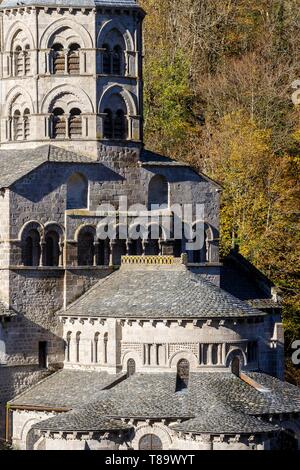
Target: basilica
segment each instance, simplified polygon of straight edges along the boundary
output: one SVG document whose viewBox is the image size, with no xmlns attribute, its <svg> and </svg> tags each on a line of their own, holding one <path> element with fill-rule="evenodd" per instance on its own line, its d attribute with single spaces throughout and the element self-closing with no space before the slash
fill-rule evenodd
<svg viewBox="0 0 300 470">
<path fill-rule="evenodd" d="M 143 23 L 146 14 L 135 0 L 3 0 L 0 6 L 0 309 L 0 437 L 19 450 L 259 450 L 300 448 L 300 390 L 284 381 L 284 341 L 280 297 L 276 287 L 235 249 L 223 260 L 219 254 L 219 218 L 222 186 L 186 164 L 149 151 L 143 144 Z M 185 206 L 189 208 L 191 231 L 186 230 Z M 201 234 L 199 247 L 194 238 L 199 226 Z"/>
</svg>

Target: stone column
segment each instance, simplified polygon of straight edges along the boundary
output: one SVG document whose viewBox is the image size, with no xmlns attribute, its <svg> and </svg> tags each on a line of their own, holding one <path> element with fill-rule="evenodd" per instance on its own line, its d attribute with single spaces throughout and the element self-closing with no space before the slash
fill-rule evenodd
<svg viewBox="0 0 300 470">
<path fill-rule="evenodd" d="M 160 345 L 158 344 L 156 344 L 156 364 L 158 367 L 159 363 L 159 359 Z"/>
<path fill-rule="evenodd" d="M 218 344 L 218 365 L 222 365 L 222 344 Z"/>
<path fill-rule="evenodd" d="M 14 52 L 11 56 L 11 74 L 9 75 L 16 76 L 16 65 L 15 56 Z"/>
<path fill-rule="evenodd" d="M 95 241 L 94 244 L 94 248 L 93 261 L 93 265 L 94 267 L 98 265 L 98 259 L 99 245 L 99 241 Z"/>
<path fill-rule="evenodd" d="M 65 138 L 68 139 L 70 138 L 69 131 L 69 122 L 70 114 L 64 114 L 63 116 L 65 120 L 65 127 L 66 133 Z"/>
<path fill-rule="evenodd" d="M 225 365 L 226 365 L 226 343 L 223 343 L 222 348 L 222 364 Z"/>
<path fill-rule="evenodd" d="M 23 67 L 23 75 L 26 75 L 26 52 L 24 51 L 22 51 Z"/>
<path fill-rule="evenodd" d="M 211 344 L 208 345 L 207 356 L 207 363 L 208 365 L 212 365 L 212 355 L 213 345 Z"/>
<path fill-rule="evenodd" d="M 115 265 L 114 264 L 115 248 L 117 241 L 115 240 L 111 240 L 110 243 L 110 254 L 109 265 L 111 266 Z"/>
<path fill-rule="evenodd" d="M 46 266 L 46 244 L 44 240 L 43 240 L 40 242 L 41 252 L 39 266 Z"/>
<path fill-rule="evenodd" d="M 65 73 L 67 76 L 68 72 L 68 50 L 64 50 L 65 67 Z"/>
<path fill-rule="evenodd" d="M 59 265 L 61 268 L 64 264 L 64 255 L 63 257 L 64 251 L 64 242 L 60 242 L 59 245 Z"/>
</svg>

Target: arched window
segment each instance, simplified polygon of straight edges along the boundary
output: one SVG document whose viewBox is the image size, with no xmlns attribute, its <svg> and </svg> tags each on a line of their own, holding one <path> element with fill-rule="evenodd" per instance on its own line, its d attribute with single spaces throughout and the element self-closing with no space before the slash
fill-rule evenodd
<svg viewBox="0 0 300 470">
<path fill-rule="evenodd" d="M 111 110 L 107 109 L 105 109 L 104 112 L 105 116 L 104 119 L 103 128 L 103 132 L 104 138 L 110 139 L 113 138 L 113 118 Z"/>
<path fill-rule="evenodd" d="M 96 363 L 96 365 L 99 361 L 99 340 L 100 334 L 101 333 L 97 332 L 94 337 L 94 363 Z"/>
<path fill-rule="evenodd" d="M 65 55 L 63 46 L 61 44 L 57 43 L 52 46 L 53 67 L 53 73 L 56 74 L 64 74 L 65 72 Z"/>
<path fill-rule="evenodd" d="M 143 245 L 142 240 L 143 239 L 139 238 L 135 240 L 131 240 L 129 246 L 129 255 L 132 256 L 139 256 L 143 254 Z"/>
<path fill-rule="evenodd" d="M 115 46 L 113 50 L 112 61 L 112 73 L 115 75 L 121 75 L 122 61 L 122 51 L 120 46 L 118 45 L 116 46 Z"/>
<path fill-rule="evenodd" d="M 103 50 L 103 73 L 106 74 L 110 74 L 111 72 L 111 57 L 109 45 L 105 44 L 102 46 Z"/>
<path fill-rule="evenodd" d="M 125 140 L 127 135 L 126 126 L 126 119 L 124 111 L 120 109 L 116 111 L 114 120 L 113 131 L 113 138 L 120 140 Z"/>
<path fill-rule="evenodd" d="M 66 342 L 66 358 L 67 362 L 70 362 L 71 343 L 71 337 L 72 333 L 70 332 L 67 333 Z"/>
<path fill-rule="evenodd" d="M 124 257 L 127 253 L 127 240 L 120 238 L 120 233 L 118 227 L 116 235 L 116 239 L 112 241 L 112 257 L 113 265 L 118 266 L 122 265 L 121 264 L 121 260 L 123 255 Z"/>
<path fill-rule="evenodd" d="M 237 356 L 233 358 L 231 365 L 231 370 L 234 375 L 240 378 L 241 366 L 240 358 Z"/>
<path fill-rule="evenodd" d="M 30 46 L 28 45 L 25 46 L 24 57 L 25 71 L 25 75 L 29 75 L 31 66 L 30 55 Z"/>
<path fill-rule="evenodd" d="M 79 363 L 80 361 L 80 342 L 81 332 L 77 332 L 76 337 L 76 362 Z"/>
<path fill-rule="evenodd" d="M 189 378 L 190 368 L 190 366 L 189 362 L 185 359 L 183 359 L 178 362 L 177 369 L 176 391 L 177 392 L 182 391 L 188 388 Z"/>
<path fill-rule="evenodd" d="M 83 209 L 88 207 L 88 183 L 85 177 L 78 173 L 76 173 L 69 177 L 67 184 L 67 210 L 76 209 Z"/>
<path fill-rule="evenodd" d="M 127 377 L 130 377 L 135 374 L 136 370 L 136 364 L 134 360 L 135 359 L 129 359 L 127 363 Z"/>
<path fill-rule="evenodd" d="M 193 263 L 205 263 L 209 262 L 209 229 L 208 225 L 202 222 L 199 222 L 195 224 L 194 223 L 193 228 L 194 235 L 193 242 L 194 246 L 190 254 L 190 261 Z"/>
<path fill-rule="evenodd" d="M 152 206 L 159 206 L 168 207 L 169 201 L 169 186 L 166 178 L 162 175 L 155 175 L 151 180 L 149 184 L 148 193 L 148 210 L 156 209 Z"/>
<path fill-rule="evenodd" d="M 77 44 L 72 44 L 69 49 L 68 56 L 68 73 L 72 75 L 76 74 L 75 75 L 80 73 L 80 46 Z"/>
<path fill-rule="evenodd" d="M 40 265 L 41 250 L 40 239 L 40 235 L 38 230 L 33 229 L 28 232 L 27 236 L 24 241 L 23 246 L 23 252 L 22 256 L 23 260 L 23 264 L 26 266 L 35 267 Z"/>
<path fill-rule="evenodd" d="M 53 111 L 53 138 L 56 139 L 65 139 L 66 137 L 66 120 L 63 109 L 61 108 L 55 108 Z"/>
<path fill-rule="evenodd" d="M 23 140 L 23 120 L 21 114 L 19 110 L 17 110 L 14 112 L 13 119 L 13 136 L 14 140 Z"/>
<path fill-rule="evenodd" d="M 174 242 L 174 257 L 179 258 L 180 258 L 183 252 L 182 243 L 182 239 L 176 239 Z"/>
<path fill-rule="evenodd" d="M 94 254 L 95 250 L 94 241 L 94 234 L 88 231 L 82 230 L 78 237 L 78 266 L 93 266 L 94 264 Z"/>
<path fill-rule="evenodd" d="M 45 238 L 45 262 L 46 266 L 52 267 L 60 265 L 59 264 L 59 256 L 60 252 L 59 243 L 59 235 L 54 231 L 48 232 Z"/>
<path fill-rule="evenodd" d="M 218 363 L 218 346 L 217 344 L 213 344 L 212 347 L 212 363 L 213 365 L 217 365 Z"/>
<path fill-rule="evenodd" d="M 24 112 L 23 118 L 24 120 L 24 140 L 28 140 L 30 136 L 30 112 L 28 108 L 26 108 Z"/>
<path fill-rule="evenodd" d="M 158 436 L 154 434 L 147 434 L 142 437 L 139 442 L 139 450 L 146 451 L 152 450 L 156 450 L 158 451 L 163 450 L 162 442 Z"/>
<path fill-rule="evenodd" d="M 81 138 L 82 136 L 82 123 L 81 110 L 77 108 L 73 108 L 70 112 L 69 125 L 69 135 L 71 139 L 74 138 Z"/>
<path fill-rule="evenodd" d="M 108 360 L 108 333 L 105 333 L 104 336 L 104 363 L 107 364 Z"/>
<path fill-rule="evenodd" d="M 151 256 L 158 256 L 159 255 L 161 251 L 160 244 L 160 240 L 162 237 L 162 231 L 161 227 L 155 224 L 154 224 L 149 227 L 148 232 L 148 237 L 146 241 L 145 239 L 145 255 Z"/>
<path fill-rule="evenodd" d="M 109 265 L 110 249 L 110 244 L 109 239 L 105 239 L 107 240 L 98 240 L 98 246 L 97 265 L 100 266 L 105 266 Z"/>
<path fill-rule="evenodd" d="M 15 75 L 18 76 L 22 76 L 24 73 L 24 69 L 23 64 L 24 66 L 23 56 L 23 52 L 21 46 L 17 46 L 14 53 L 15 65 Z"/>
</svg>

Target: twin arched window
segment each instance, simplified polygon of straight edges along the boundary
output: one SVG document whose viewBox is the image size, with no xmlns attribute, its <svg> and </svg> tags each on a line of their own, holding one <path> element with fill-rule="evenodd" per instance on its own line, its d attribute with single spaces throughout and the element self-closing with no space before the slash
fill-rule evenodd
<svg viewBox="0 0 300 470">
<path fill-rule="evenodd" d="M 82 136 L 82 121 L 81 110 L 77 108 L 73 108 L 67 116 L 62 108 L 58 107 L 53 110 L 52 127 L 52 139 L 64 139 L 68 138 L 72 139 L 81 138 Z"/>
<path fill-rule="evenodd" d="M 95 234 L 92 228 L 88 228 L 84 229 L 79 233 L 78 240 L 78 266 L 105 266 L 109 265 L 110 257 L 110 245 L 109 240 L 98 240 L 95 238 Z"/>
<path fill-rule="evenodd" d="M 123 52 L 121 46 L 117 45 L 111 49 L 108 44 L 104 44 L 102 48 L 103 50 L 103 73 L 109 75 L 123 75 L 124 72 L 123 67 Z"/>
<path fill-rule="evenodd" d="M 104 112 L 105 116 L 104 121 L 104 127 L 103 132 L 104 138 L 109 139 L 126 140 L 128 136 L 128 128 L 127 119 L 123 110 L 119 109 L 114 113 L 109 109 L 105 109 Z"/>
<path fill-rule="evenodd" d="M 30 112 L 28 108 L 26 108 L 23 113 L 23 115 L 19 110 L 15 110 L 13 115 L 12 122 L 12 131 L 11 135 L 13 140 L 17 141 L 18 140 L 27 140 L 30 136 Z"/>
<path fill-rule="evenodd" d="M 80 73 L 80 45 L 76 43 L 71 44 L 67 50 L 59 43 L 55 43 L 52 47 L 52 68 L 53 74 L 63 74 L 67 73 L 71 75 L 76 75 Z"/>
<path fill-rule="evenodd" d="M 28 45 L 25 46 L 24 49 L 19 45 L 15 48 L 14 53 L 14 66 L 15 76 L 20 76 L 29 75 L 31 66 L 30 61 L 30 46 Z"/>
<path fill-rule="evenodd" d="M 47 231 L 44 240 L 42 240 L 39 230 L 36 228 L 31 228 L 22 238 L 22 263 L 24 266 L 33 267 L 45 266 L 50 267 L 56 267 L 60 265 L 61 261 L 60 235 L 59 232 L 54 229 Z"/>
</svg>

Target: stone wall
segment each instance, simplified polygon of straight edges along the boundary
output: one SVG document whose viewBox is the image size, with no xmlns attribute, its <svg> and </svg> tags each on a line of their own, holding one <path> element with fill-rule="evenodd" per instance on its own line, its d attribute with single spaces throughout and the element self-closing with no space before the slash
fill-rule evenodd
<svg viewBox="0 0 300 470">
<path fill-rule="evenodd" d="M 0 366 L 0 438 L 4 436 L 5 431 L 6 403 L 10 400 L 24 391 L 34 385 L 47 375 L 50 373 L 44 370 L 40 370 L 35 366 L 26 366 Z"/>
</svg>

